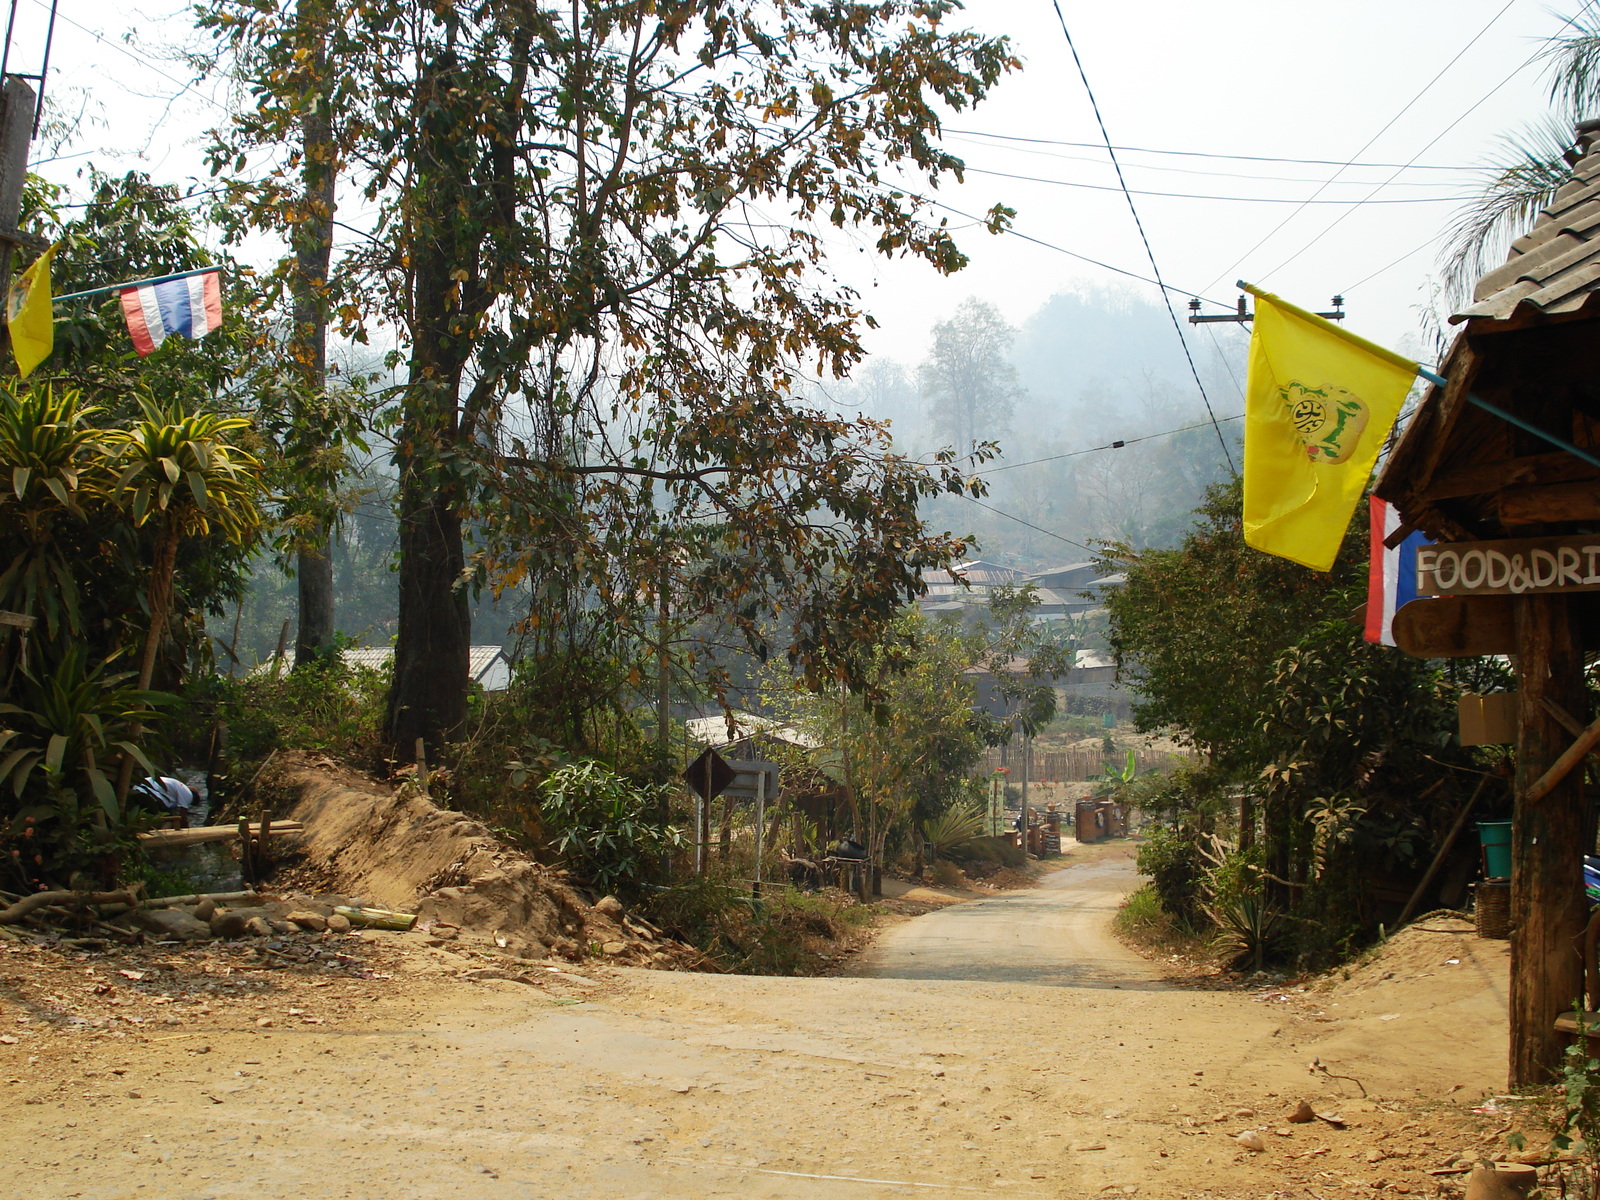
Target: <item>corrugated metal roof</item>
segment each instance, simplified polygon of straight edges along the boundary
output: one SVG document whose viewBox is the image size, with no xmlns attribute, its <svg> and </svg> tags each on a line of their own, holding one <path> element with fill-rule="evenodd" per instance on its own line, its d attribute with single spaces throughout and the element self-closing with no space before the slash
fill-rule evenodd
<svg viewBox="0 0 1600 1200">
<path fill-rule="evenodd" d="M 341 658 L 347 665 L 378 669 L 387 667 L 395 654 L 392 647 L 354 647 L 341 650 Z M 503 647 L 496 645 L 474 645 L 469 648 L 469 678 L 475 681 L 484 682 L 484 678 L 496 664 L 497 660 L 505 661 Z"/>
<path fill-rule="evenodd" d="M 1449 317 L 1452 324 L 1475 318 L 1506 320 L 1516 315 L 1561 314 L 1579 311 L 1600 288 L 1600 149 L 1596 148 L 1600 119 L 1578 123 L 1572 178 L 1557 191 L 1549 206 L 1542 210 L 1529 232 L 1512 243 L 1507 263 L 1483 276 L 1474 289 L 1474 304 Z"/>
<path fill-rule="evenodd" d="M 690 719 L 685 722 L 687 735 L 694 741 L 717 748 L 727 746 L 754 736 L 760 736 L 804 749 L 816 749 L 822 745 L 819 740 L 794 726 L 755 714 L 736 712 L 732 714 L 732 736 L 730 736 L 728 715 L 720 715 Z"/>
</svg>

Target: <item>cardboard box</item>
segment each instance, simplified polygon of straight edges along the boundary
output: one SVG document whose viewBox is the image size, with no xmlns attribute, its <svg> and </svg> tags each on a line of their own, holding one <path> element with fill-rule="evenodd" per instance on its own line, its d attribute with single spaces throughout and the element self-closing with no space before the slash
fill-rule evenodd
<svg viewBox="0 0 1600 1200">
<path fill-rule="evenodd" d="M 1514 743 L 1517 739 L 1517 733 L 1520 692 L 1502 692 L 1486 694 L 1465 693 L 1458 702 L 1460 741 L 1463 746 L 1469 746 Z"/>
</svg>

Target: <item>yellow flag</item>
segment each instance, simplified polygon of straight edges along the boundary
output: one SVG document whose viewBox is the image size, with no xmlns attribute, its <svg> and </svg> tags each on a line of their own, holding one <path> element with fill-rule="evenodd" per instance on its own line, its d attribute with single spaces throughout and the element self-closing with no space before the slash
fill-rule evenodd
<svg viewBox="0 0 1600 1200">
<path fill-rule="evenodd" d="M 1345 331 L 1335 324 L 1243 283 L 1239 284 L 1257 298 L 1250 348 L 1245 418 L 1243 524 L 1246 544 L 1323 572 L 1332 568 L 1355 506 L 1364 492 L 1378 455 L 1417 373 L 1416 363 Z"/>
<path fill-rule="evenodd" d="M 13 352 L 18 365 L 19 375 L 26 378 L 53 350 L 53 321 L 50 266 L 56 247 L 52 246 L 37 259 L 11 287 L 7 300 L 7 319 Z"/>
</svg>

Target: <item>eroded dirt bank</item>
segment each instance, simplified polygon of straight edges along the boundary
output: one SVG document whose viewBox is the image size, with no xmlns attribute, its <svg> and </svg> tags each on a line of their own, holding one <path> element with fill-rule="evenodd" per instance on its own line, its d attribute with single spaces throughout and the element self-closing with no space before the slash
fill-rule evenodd
<svg viewBox="0 0 1600 1200">
<path fill-rule="evenodd" d="M 403 949 L 405 935 L 365 934 L 345 965 L 254 970 L 223 948 L 201 977 L 153 967 L 144 979 L 108 978 L 87 962 L 51 977 L 61 1002 L 90 998 L 140 1020 L 86 1026 L 52 1018 L 47 999 L 20 1006 L 8 985 L 0 1057 L 10 1169 L 0 1194 L 21 1197 L 865 1197 L 982 1191 L 1002 1195 L 1208 1197 L 1431 1195 L 1464 1177 L 1429 1174 L 1484 1146 L 1468 1110 L 1504 1078 L 1503 968 L 1496 945 L 1438 932 L 1386 979 L 1358 971 L 1326 992 L 1203 993 L 1168 984 L 1106 932 L 1113 905 L 1134 880 L 1127 863 L 1101 862 L 1062 871 L 1035 890 L 945 909 L 892 929 L 851 978 L 781 980 L 550 963 L 506 968 L 461 946 Z M 1350 1126 L 1286 1125 L 1282 1116 L 1302 1096 Z M 1261 1130 L 1267 1150 L 1252 1155 L 1232 1140 L 1244 1128 Z M 0 975 L 14 977 L 37 951 L 0 956 Z M 1314 1057 L 1367 1091 L 1307 1067 Z"/>
</svg>

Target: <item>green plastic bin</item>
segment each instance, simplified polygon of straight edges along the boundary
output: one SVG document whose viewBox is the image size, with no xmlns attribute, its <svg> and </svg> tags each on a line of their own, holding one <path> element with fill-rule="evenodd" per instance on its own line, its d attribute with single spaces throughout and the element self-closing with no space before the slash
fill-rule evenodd
<svg viewBox="0 0 1600 1200">
<path fill-rule="evenodd" d="M 1486 877 L 1492 879 L 1505 879 L 1511 876 L 1511 847 L 1512 825 L 1510 821 L 1495 822 L 1478 822 L 1477 826 L 1485 860 Z"/>
</svg>

